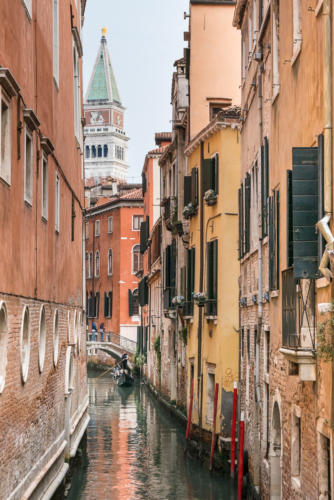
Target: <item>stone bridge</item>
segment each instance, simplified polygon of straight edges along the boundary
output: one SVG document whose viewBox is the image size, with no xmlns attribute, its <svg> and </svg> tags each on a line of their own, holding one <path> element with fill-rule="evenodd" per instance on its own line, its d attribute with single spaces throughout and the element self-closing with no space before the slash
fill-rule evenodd
<svg viewBox="0 0 334 500">
<path fill-rule="evenodd" d="M 106 352 L 111 356 L 118 361 L 120 361 L 122 355 L 125 351 L 129 357 L 129 365 L 131 369 L 131 362 L 132 358 L 136 351 L 137 343 L 125 337 L 112 333 L 105 333 L 104 336 L 105 341 L 102 341 L 99 339 L 100 335 L 98 332 L 95 336 L 91 334 L 89 336 L 89 340 L 86 341 L 87 354 L 90 355 L 96 350 L 100 350 Z"/>
</svg>

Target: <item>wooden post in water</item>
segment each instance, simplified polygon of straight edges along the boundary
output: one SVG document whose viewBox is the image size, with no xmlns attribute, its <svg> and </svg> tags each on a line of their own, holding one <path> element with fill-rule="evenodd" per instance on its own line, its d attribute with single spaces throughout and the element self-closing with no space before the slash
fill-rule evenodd
<svg viewBox="0 0 334 500">
<path fill-rule="evenodd" d="M 240 429 L 239 436 L 240 440 L 239 445 L 239 451 L 238 470 L 238 500 L 242 500 L 242 495 L 243 473 L 243 465 L 244 443 L 244 412 L 241 412 L 240 421 Z"/>
<path fill-rule="evenodd" d="M 218 395 L 219 385 L 220 384 L 216 383 L 215 389 L 214 404 L 213 421 L 212 440 L 211 445 L 210 464 L 210 468 L 209 466 L 210 472 L 212 469 L 215 444 L 216 430 L 216 423 L 217 407 Z"/>
<path fill-rule="evenodd" d="M 237 382 L 234 382 L 233 404 L 232 425 L 231 447 L 231 477 L 234 478 L 235 472 L 235 447 L 236 429 L 236 425 L 237 403 Z"/>
</svg>

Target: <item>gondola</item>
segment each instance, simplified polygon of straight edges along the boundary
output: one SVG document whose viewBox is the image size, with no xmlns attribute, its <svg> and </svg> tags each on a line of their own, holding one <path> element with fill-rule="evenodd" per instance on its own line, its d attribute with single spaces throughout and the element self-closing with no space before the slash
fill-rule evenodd
<svg viewBox="0 0 334 500">
<path fill-rule="evenodd" d="M 118 379 L 117 377 L 117 382 L 118 386 L 123 387 L 128 387 L 133 385 L 134 381 L 134 379 L 129 370 L 125 370 L 123 368 L 120 372 Z"/>
</svg>

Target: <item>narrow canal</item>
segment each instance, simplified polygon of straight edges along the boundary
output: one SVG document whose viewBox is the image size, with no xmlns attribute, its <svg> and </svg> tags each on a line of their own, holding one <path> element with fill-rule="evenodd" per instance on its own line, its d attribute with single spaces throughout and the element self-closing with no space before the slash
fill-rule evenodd
<svg viewBox="0 0 334 500">
<path fill-rule="evenodd" d="M 107 375 L 96 380 L 98 373 L 89 372 L 90 421 L 87 437 L 87 447 L 83 447 L 82 455 L 73 471 L 71 486 L 67 493 L 67 498 L 71 500 L 85 499 L 96 500 L 234 500 L 236 497 L 230 481 L 217 474 L 212 474 L 195 459 L 184 457 L 184 430 L 156 401 L 145 386 L 138 384 L 131 388 L 119 388 L 113 381 L 112 376 Z"/>
</svg>

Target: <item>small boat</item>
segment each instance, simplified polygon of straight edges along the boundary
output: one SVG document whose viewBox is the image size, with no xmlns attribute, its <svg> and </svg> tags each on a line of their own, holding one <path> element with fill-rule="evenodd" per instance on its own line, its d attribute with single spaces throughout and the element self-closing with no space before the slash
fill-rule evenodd
<svg viewBox="0 0 334 500">
<path fill-rule="evenodd" d="M 123 368 L 120 372 L 117 382 L 118 386 L 124 386 L 122 387 L 130 386 L 134 383 L 134 379 L 129 370 L 123 370 Z"/>
</svg>

